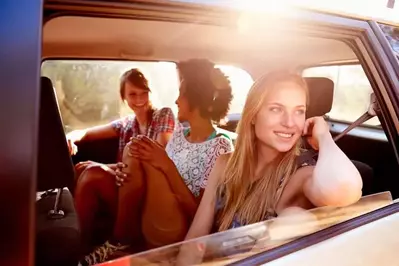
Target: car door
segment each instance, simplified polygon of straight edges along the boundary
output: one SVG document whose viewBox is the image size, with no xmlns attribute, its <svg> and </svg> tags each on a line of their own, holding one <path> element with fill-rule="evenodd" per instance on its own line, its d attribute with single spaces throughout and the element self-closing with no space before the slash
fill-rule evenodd
<svg viewBox="0 0 399 266">
<path fill-rule="evenodd" d="M 397 238 L 391 233 L 399 228 L 398 217 L 399 204 L 395 203 L 386 207 L 361 216 L 296 240 L 281 246 L 269 252 L 258 254 L 235 263 L 234 265 L 266 264 L 271 265 L 318 265 L 322 263 L 328 265 L 361 265 L 390 264 L 396 263 L 396 247 L 398 243 Z M 397 118 L 398 110 L 398 63 L 396 49 L 396 42 L 392 42 L 377 22 L 358 21 L 336 17 L 323 17 L 329 22 L 333 21 L 344 27 L 363 31 L 358 36 L 352 35 L 355 39 L 354 45 L 358 47 L 364 61 L 370 68 L 365 68 L 368 76 L 377 86 L 373 88 L 383 111 L 381 124 L 386 130 L 388 139 L 397 162 L 398 155 L 397 151 L 398 145 L 398 130 L 399 124 Z M 394 178 L 395 174 L 390 173 L 390 187 L 396 191 L 398 181 Z M 363 243 L 367 234 L 367 244 Z M 371 152 L 366 148 L 365 152 Z"/>
<path fill-rule="evenodd" d="M 41 33 L 43 4 L 41 0 L 26 0 L 18 1 L 6 0 L 1 3 L 0 12 L 0 33 L 2 37 L 0 43 L 0 73 L 1 81 L 0 114 L 0 143 L 1 147 L 0 156 L 0 176 L 2 185 L 0 186 L 1 212 L 1 222 L 0 230 L 1 246 L 0 265 L 33 265 L 34 248 L 34 209 L 36 169 L 36 160 L 35 156 L 37 149 L 39 102 L 39 77 L 41 53 Z"/>
</svg>

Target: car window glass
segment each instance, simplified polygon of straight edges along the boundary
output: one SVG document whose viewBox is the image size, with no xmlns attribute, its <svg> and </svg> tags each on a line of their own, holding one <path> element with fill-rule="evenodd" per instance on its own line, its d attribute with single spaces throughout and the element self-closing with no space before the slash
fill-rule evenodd
<svg viewBox="0 0 399 266">
<path fill-rule="evenodd" d="M 249 257 L 272 249 L 315 232 L 383 207 L 392 204 L 392 195 L 388 192 L 376 194 L 364 197 L 356 203 L 350 206 L 340 208 L 334 207 L 323 207 L 286 216 L 267 221 L 245 226 L 187 241 L 148 251 L 124 258 L 108 263 L 109 266 L 118 265 L 163 265 L 225 265 L 245 259 Z M 239 262 L 243 265 L 251 265 L 244 262 Z"/>
<path fill-rule="evenodd" d="M 114 120 L 133 113 L 120 99 L 119 90 L 119 79 L 124 72 L 132 68 L 139 68 L 147 78 L 152 92 L 150 97 L 155 107 L 171 107 L 176 114 L 177 110 L 175 103 L 178 93 L 179 81 L 175 62 L 139 62 L 84 60 L 47 60 L 42 65 L 42 75 L 51 79 L 55 88 L 61 114 L 66 132 L 78 129 L 86 128 L 107 123 Z M 250 75 L 244 70 L 236 66 L 220 65 L 219 68 L 229 77 L 234 97 L 231 104 L 230 113 L 240 113 L 243 107 L 247 93 L 253 81 Z"/>
<path fill-rule="evenodd" d="M 373 92 L 369 81 L 361 65 L 355 64 L 357 65 L 343 65 L 323 66 L 307 68 L 303 72 L 303 76 L 308 77 L 325 77 L 331 79 L 334 83 L 334 95 L 332 109 L 327 115 L 331 119 L 350 123 L 354 121 L 367 111 L 370 101 L 370 94 Z M 377 117 L 375 117 L 365 123 L 365 125 L 374 126 L 379 126 L 380 123 Z"/>
</svg>

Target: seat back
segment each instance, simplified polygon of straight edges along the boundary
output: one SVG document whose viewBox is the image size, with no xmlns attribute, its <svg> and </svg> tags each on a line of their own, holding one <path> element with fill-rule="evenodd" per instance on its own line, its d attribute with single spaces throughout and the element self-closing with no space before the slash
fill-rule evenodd
<svg viewBox="0 0 399 266">
<path fill-rule="evenodd" d="M 334 87 L 334 82 L 328 78 L 320 77 L 306 77 L 305 80 L 307 84 L 309 92 L 309 105 L 307 109 L 306 116 L 308 118 L 318 116 L 323 116 L 331 111 L 333 101 Z"/>
<path fill-rule="evenodd" d="M 54 90 L 51 80 L 46 77 L 41 77 L 40 105 L 39 126 L 38 160 L 37 175 L 37 191 L 42 191 L 55 188 L 67 187 L 71 189 L 74 179 L 74 170 L 69 152 L 64 130 Z"/>
</svg>

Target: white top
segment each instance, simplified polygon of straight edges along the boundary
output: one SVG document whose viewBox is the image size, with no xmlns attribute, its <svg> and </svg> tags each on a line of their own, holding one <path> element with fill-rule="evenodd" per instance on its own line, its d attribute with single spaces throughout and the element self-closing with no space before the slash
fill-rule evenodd
<svg viewBox="0 0 399 266">
<path fill-rule="evenodd" d="M 166 151 L 169 157 L 174 163 L 178 171 L 188 187 L 195 197 L 199 196 L 201 188 L 205 188 L 207 183 L 208 178 L 217 158 L 222 154 L 229 152 L 233 150 L 233 143 L 226 137 L 224 135 L 218 136 L 200 143 L 192 143 L 188 141 L 184 135 L 184 130 L 182 126 L 178 125 L 166 147 Z"/>
</svg>

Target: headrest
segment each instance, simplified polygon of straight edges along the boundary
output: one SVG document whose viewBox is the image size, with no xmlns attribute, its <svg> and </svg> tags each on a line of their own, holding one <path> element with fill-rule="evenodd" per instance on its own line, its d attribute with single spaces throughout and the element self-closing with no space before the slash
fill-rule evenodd
<svg viewBox="0 0 399 266">
<path fill-rule="evenodd" d="M 306 117 L 308 118 L 316 116 L 322 116 L 331 111 L 333 100 L 334 89 L 334 85 L 333 81 L 327 78 L 321 77 L 306 77 L 305 80 L 307 83 L 309 91 L 309 105 L 307 111 Z"/>
<path fill-rule="evenodd" d="M 71 187 L 74 179 L 74 170 L 68 148 L 56 98 L 51 80 L 46 77 L 41 77 L 40 102 L 39 127 L 39 131 L 37 181 L 37 191 L 42 191 L 55 188 L 66 187 Z"/>
</svg>

